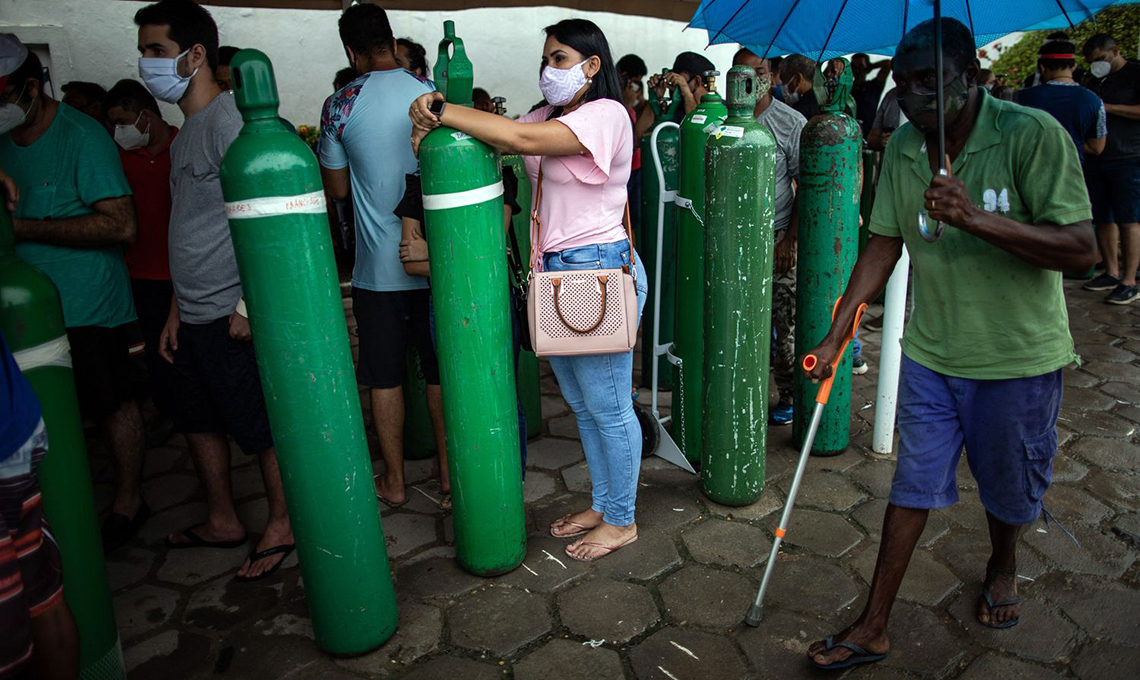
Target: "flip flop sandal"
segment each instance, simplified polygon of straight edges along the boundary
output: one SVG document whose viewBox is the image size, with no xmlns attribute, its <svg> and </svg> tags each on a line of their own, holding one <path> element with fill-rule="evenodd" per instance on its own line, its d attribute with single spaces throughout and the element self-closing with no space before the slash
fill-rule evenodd
<svg viewBox="0 0 1140 680">
<path fill-rule="evenodd" d="M 887 654 L 876 654 L 868 651 L 857 644 L 848 642 L 834 642 L 834 635 L 828 635 L 825 639 L 826 650 L 830 651 L 837 648 L 845 648 L 853 652 L 852 657 L 830 664 L 820 664 L 812 660 L 813 665 L 819 669 L 830 670 L 840 670 L 861 664 L 878 662 L 886 658 Z"/>
<path fill-rule="evenodd" d="M 401 507 L 405 505 L 409 502 L 410 498 L 406 498 L 405 501 L 398 503 L 394 503 L 388 500 L 381 495 L 376 493 L 376 497 L 378 500 L 389 508 L 396 509 Z"/>
<path fill-rule="evenodd" d="M 451 494 L 446 494 L 440 502 L 440 508 L 444 511 L 452 511 L 452 499 Z"/>
<path fill-rule="evenodd" d="M 180 535 L 187 540 L 184 542 L 172 542 L 168 536 L 165 541 L 166 547 L 170 550 L 196 548 L 210 548 L 231 549 L 240 547 L 247 542 L 247 537 L 244 536 L 240 539 L 225 541 L 208 541 L 202 538 L 194 531 L 194 527 L 189 527 L 180 532 Z"/>
<path fill-rule="evenodd" d="M 583 542 L 580 546 L 589 546 L 602 549 L 602 553 L 590 558 L 586 558 L 578 557 L 571 552 L 568 545 L 565 551 L 568 556 L 577 561 L 584 562 L 591 562 L 602 558 L 621 548 L 625 547 L 636 541 L 638 537 L 636 534 L 634 536 L 616 545 L 609 546 L 594 542 Z"/>
<path fill-rule="evenodd" d="M 556 538 L 571 538 L 583 535 L 589 532 L 591 528 L 585 526 L 569 520 L 573 513 L 564 516 L 551 525 L 550 530 L 550 534 Z M 555 533 L 555 525 L 568 526 L 576 528 L 575 533 Z"/>
<path fill-rule="evenodd" d="M 982 588 L 982 595 L 990 611 L 991 620 L 995 609 L 999 607 L 1016 605 L 1020 603 L 1020 598 L 1016 597 L 1010 600 L 995 602 L 988 588 Z M 978 623 L 983 626 L 993 629 L 1005 629 L 1013 627 L 1019 623 L 1020 617 L 1019 616 L 997 625 L 985 623 L 979 619 Z"/>
<path fill-rule="evenodd" d="M 255 550 L 249 556 L 250 563 L 251 565 L 260 560 L 278 554 L 282 554 L 282 558 L 272 567 L 268 570 L 257 576 L 252 577 L 238 576 L 233 577 L 236 581 L 248 582 L 262 580 L 267 578 L 274 574 L 281 566 L 288 557 L 295 549 L 295 545 L 279 545 L 259 552 Z"/>
</svg>

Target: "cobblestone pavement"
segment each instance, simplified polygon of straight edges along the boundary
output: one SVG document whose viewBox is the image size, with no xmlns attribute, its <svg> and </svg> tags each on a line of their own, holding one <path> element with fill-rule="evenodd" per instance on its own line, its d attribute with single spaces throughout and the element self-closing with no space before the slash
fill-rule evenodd
<svg viewBox="0 0 1140 680">
<path fill-rule="evenodd" d="M 383 516 L 400 604 L 400 630 L 383 648 L 357 659 L 332 659 L 315 648 L 295 556 L 271 580 L 241 584 L 231 579 L 246 550 L 164 550 L 161 537 L 203 518 L 205 504 L 183 441 L 179 437 L 147 454 L 145 493 L 156 513 L 137 540 L 108 558 L 118 621 L 131 678 L 356 679 L 471 680 L 505 678 L 683 680 L 816 677 L 803 656 L 808 643 L 843 628 L 861 608 L 873 569 L 893 464 L 870 451 L 879 339 L 874 318 L 861 334 L 873 372 L 854 380 L 851 448 L 839 457 L 812 459 L 760 628 L 748 628 L 740 622 L 758 583 L 797 453 L 788 427 L 770 431 L 765 491 L 755 506 L 729 509 L 704 500 L 696 479 L 653 457 L 644 463 L 638 501 L 639 542 L 591 566 L 573 562 L 546 530 L 550 520 L 587 504 L 588 477 L 573 421 L 547 368 L 543 370 L 544 433 L 531 443 L 526 492 L 530 541 L 524 568 L 487 580 L 462 573 L 453 558 L 451 519 L 439 510 L 432 462 L 408 463 L 412 502 Z M 1021 549 L 1022 623 L 1006 632 L 981 628 L 972 616 L 988 551 L 984 513 L 965 465 L 959 469 L 960 504 L 932 514 L 891 619 L 892 653 L 885 662 L 849 672 L 848 676 L 874 679 L 940 678 L 1028 680 L 1136 678 L 1140 655 L 1140 545 L 1117 534 L 1140 535 L 1140 307 L 1111 307 L 1068 282 L 1070 319 L 1084 366 L 1067 371 L 1054 485 L 1045 498 L 1050 511 L 1080 540 L 1080 550 L 1054 525 L 1028 528 Z M 267 510 L 258 468 L 234 449 L 234 492 L 248 526 L 262 527 Z M 103 510 L 111 498 L 107 463 L 93 444 L 93 469 Z"/>
</svg>

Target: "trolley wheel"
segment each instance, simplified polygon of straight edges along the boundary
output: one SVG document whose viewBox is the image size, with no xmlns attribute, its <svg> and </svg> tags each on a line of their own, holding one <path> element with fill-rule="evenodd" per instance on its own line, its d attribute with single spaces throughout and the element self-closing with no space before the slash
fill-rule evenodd
<svg viewBox="0 0 1140 680">
<path fill-rule="evenodd" d="M 647 408 L 638 403 L 634 402 L 633 406 L 642 434 L 643 445 L 642 456 L 644 458 L 651 456 L 656 452 L 660 442 L 660 425 Z"/>
</svg>

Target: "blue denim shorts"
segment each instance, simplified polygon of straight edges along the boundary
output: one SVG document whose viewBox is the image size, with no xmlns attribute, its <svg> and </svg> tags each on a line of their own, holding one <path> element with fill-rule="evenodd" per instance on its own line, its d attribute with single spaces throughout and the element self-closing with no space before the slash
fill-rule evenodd
<svg viewBox="0 0 1140 680">
<path fill-rule="evenodd" d="M 1062 370 L 1027 378 L 999 380 L 975 380 L 942 375 L 904 356 L 900 375 L 898 425 L 900 440 L 897 465 L 890 495 L 890 503 L 900 507 L 923 509 L 945 508 L 958 502 L 956 469 L 964 446 L 971 472 L 977 482 L 982 503 L 989 512 L 1006 524 L 1021 525 L 1033 523 L 1042 511 L 1042 499 L 1052 480 L 1052 460 L 1058 446 L 1056 423 L 1062 396 Z"/>
</svg>

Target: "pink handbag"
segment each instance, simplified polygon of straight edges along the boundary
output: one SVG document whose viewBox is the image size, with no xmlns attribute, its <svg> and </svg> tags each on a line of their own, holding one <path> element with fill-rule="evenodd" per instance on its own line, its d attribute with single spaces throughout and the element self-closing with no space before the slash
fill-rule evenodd
<svg viewBox="0 0 1140 680">
<path fill-rule="evenodd" d="M 636 271 L 628 202 L 625 209 L 625 224 L 630 245 L 631 264 L 620 268 L 547 272 L 536 272 L 536 265 L 542 256 L 539 252 L 541 224 L 539 214 L 542 192 L 542 168 L 540 163 L 532 213 L 532 244 L 527 309 L 532 346 L 537 356 L 562 356 L 625 353 L 635 347 L 638 324 L 637 295 L 635 285 Z"/>
</svg>

